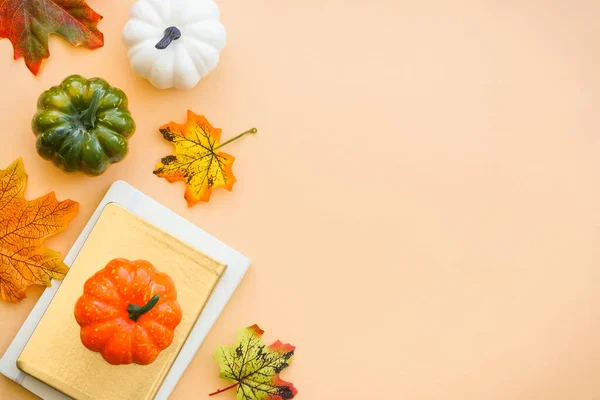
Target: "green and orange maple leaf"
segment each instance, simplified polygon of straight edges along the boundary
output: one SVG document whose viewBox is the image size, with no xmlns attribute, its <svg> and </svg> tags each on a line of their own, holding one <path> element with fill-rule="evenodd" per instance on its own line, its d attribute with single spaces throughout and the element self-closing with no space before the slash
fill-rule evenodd
<svg viewBox="0 0 600 400">
<path fill-rule="evenodd" d="M 62 37 L 74 46 L 82 46 L 92 49 L 102 47 L 104 43 L 103 35 L 97 28 L 97 24 L 103 18 L 90 8 L 84 0 L 2 0 L 0 6 L 0 39 L 5 38 L 9 39 L 13 44 L 15 60 L 24 57 L 26 65 L 33 74 L 37 75 L 44 59 L 49 58 L 48 39 L 49 34 L 56 34 Z"/>
<path fill-rule="evenodd" d="M 62 279 L 68 270 L 59 253 L 44 247 L 43 243 L 45 239 L 66 229 L 69 222 L 78 212 L 78 203 L 70 200 L 58 202 L 53 192 L 30 202 L 23 198 L 27 183 L 27 179 L 22 160 L 18 159 L 5 170 L 0 170 L 0 294 L 2 299 L 12 302 L 17 302 L 24 298 L 26 289 L 31 285 L 41 285 L 50 286 L 51 279 Z"/>
<path fill-rule="evenodd" d="M 235 157 L 217 150 L 247 134 L 252 134 L 258 131 L 254 128 L 249 130 L 219 145 L 221 129 L 214 128 L 204 116 L 197 115 L 189 110 L 186 123 L 182 125 L 172 122 L 161 127 L 160 131 L 164 138 L 175 146 L 175 154 L 164 157 L 155 169 L 154 174 L 171 182 L 182 181 L 186 183 L 185 199 L 190 207 L 202 201 L 209 201 L 212 189 L 216 187 L 222 187 L 231 191 L 236 180 L 232 172 L 232 167 Z"/>
<path fill-rule="evenodd" d="M 285 400 L 292 399 L 298 392 L 292 383 L 284 381 L 279 377 L 279 373 L 290 365 L 294 356 L 295 347 L 278 341 L 267 347 L 262 340 L 263 331 L 256 324 L 250 327 L 239 329 L 236 346 L 219 346 L 214 356 L 221 369 L 220 377 L 235 383 L 227 387 L 210 394 L 210 397 L 233 389 L 237 390 L 236 400 Z"/>
</svg>

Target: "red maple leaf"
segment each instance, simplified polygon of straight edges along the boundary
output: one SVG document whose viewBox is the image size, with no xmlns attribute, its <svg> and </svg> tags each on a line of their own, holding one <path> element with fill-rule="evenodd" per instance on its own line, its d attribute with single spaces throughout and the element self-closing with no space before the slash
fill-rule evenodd
<svg viewBox="0 0 600 400">
<path fill-rule="evenodd" d="M 0 0 L 0 39 L 7 38 L 13 43 L 15 60 L 23 57 L 28 68 L 33 74 L 37 75 L 44 59 L 49 58 L 48 39 L 49 34 L 56 34 L 62 37 L 74 46 L 83 46 L 93 50 L 104 45 L 103 35 L 97 28 L 97 23 L 103 18 L 90 8 L 84 0 Z"/>
</svg>

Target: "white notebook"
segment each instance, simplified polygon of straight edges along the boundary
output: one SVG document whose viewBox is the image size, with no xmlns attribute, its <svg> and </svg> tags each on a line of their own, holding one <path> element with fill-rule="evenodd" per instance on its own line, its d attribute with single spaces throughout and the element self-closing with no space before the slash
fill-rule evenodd
<svg viewBox="0 0 600 400">
<path fill-rule="evenodd" d="M 172 391 L 208 333 L 250 266 L 251 260 L 233 249 L 125 182 L 117 181 L 111 187 L 99 205 L 65 258 L 65 264 L 69 266 L 73 263 L 105 206 L 110 203 L 115 203 L 126 209 L 203 253 L 226 265 L 226 269 L 210 298 L 157 393 L 155 400 L 166 400 Z M 0 360 L 0 373 L 24 387 L 45 400 L 67 400 L 68 397 L 18 369 L 16 362 L 60 285 L 62 281 L 53 281 L 52 286 L 46 289 L 3 356 Z"/>
</svg>

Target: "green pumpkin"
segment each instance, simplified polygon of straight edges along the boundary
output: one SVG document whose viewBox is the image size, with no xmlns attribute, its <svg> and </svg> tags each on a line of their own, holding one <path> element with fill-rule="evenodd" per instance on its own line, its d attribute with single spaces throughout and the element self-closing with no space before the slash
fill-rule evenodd
<svg viewBox="0 0 600 400">
<path fill-rule="evenodd" d="M 121 90 L 110 86 L 105 80 L 98 78 L 86 79 L 78 74 L 67 77 L 59 86 L 53 87 L 42 94 L 38 101 L 38 111 L 32 122 L 32 128 L 37 138 L 37 151 L 40 156 L 51 161 L 58 167 L 67 172 L 81 171 L 90 175 L 102 174 L 110 164 L 121 161 L 128 153 L 128 138 L 135 132 L 135 124 L 128 109 L 127 97 Z"/>
</svg>

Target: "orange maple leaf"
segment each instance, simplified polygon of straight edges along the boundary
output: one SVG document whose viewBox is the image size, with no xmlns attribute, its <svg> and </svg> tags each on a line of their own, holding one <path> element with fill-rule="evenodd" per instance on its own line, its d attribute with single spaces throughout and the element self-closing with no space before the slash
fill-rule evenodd
<svg viewBox="0 0 600 400">
<path fill-rule="evenodd" d="M 201 201 L 209 201 L 212 189 L 216 187 L 222 187 L 231 191 L 236 180 L 232 172 L 232 167 L 235 157 L 217 150 L 247 134 L 252 134 L 258 131 L 254 128 L 249 130 L 219 145 L 221 129 L 214 128 L 204 116 L 197 115 L 191 111 L 188 111 L 188 118 L 186 123 L 182 125 L 172 122 L 161 127 L 160 131 L 165 139 L 175 145 L 175 154 L 164 157 L 156 167 L 154 172 L 157 176 L 165 178 L 170 182 L 182 181 L 186 183 L 185 199 L 190 207 Z"/>
<path fill-rule="evenodd" d="M 51 285 L 51 279 L 62 279 L 69 269 L 63 262 L 60 254 L 43 246 L 44 240 L 66 229 L 69 222 L 78 212 L 78 203 L 70 200 L 58 202 L 53 192 L 33 201 L 24 200 L 24 193 L 27 181 L 22 159 L 18 159 L 5 170 L 0 170 L 0 294 L 3 299 L 14 303 L 26 297 L 25 292 L 30 285 Z"/>
</svg>

